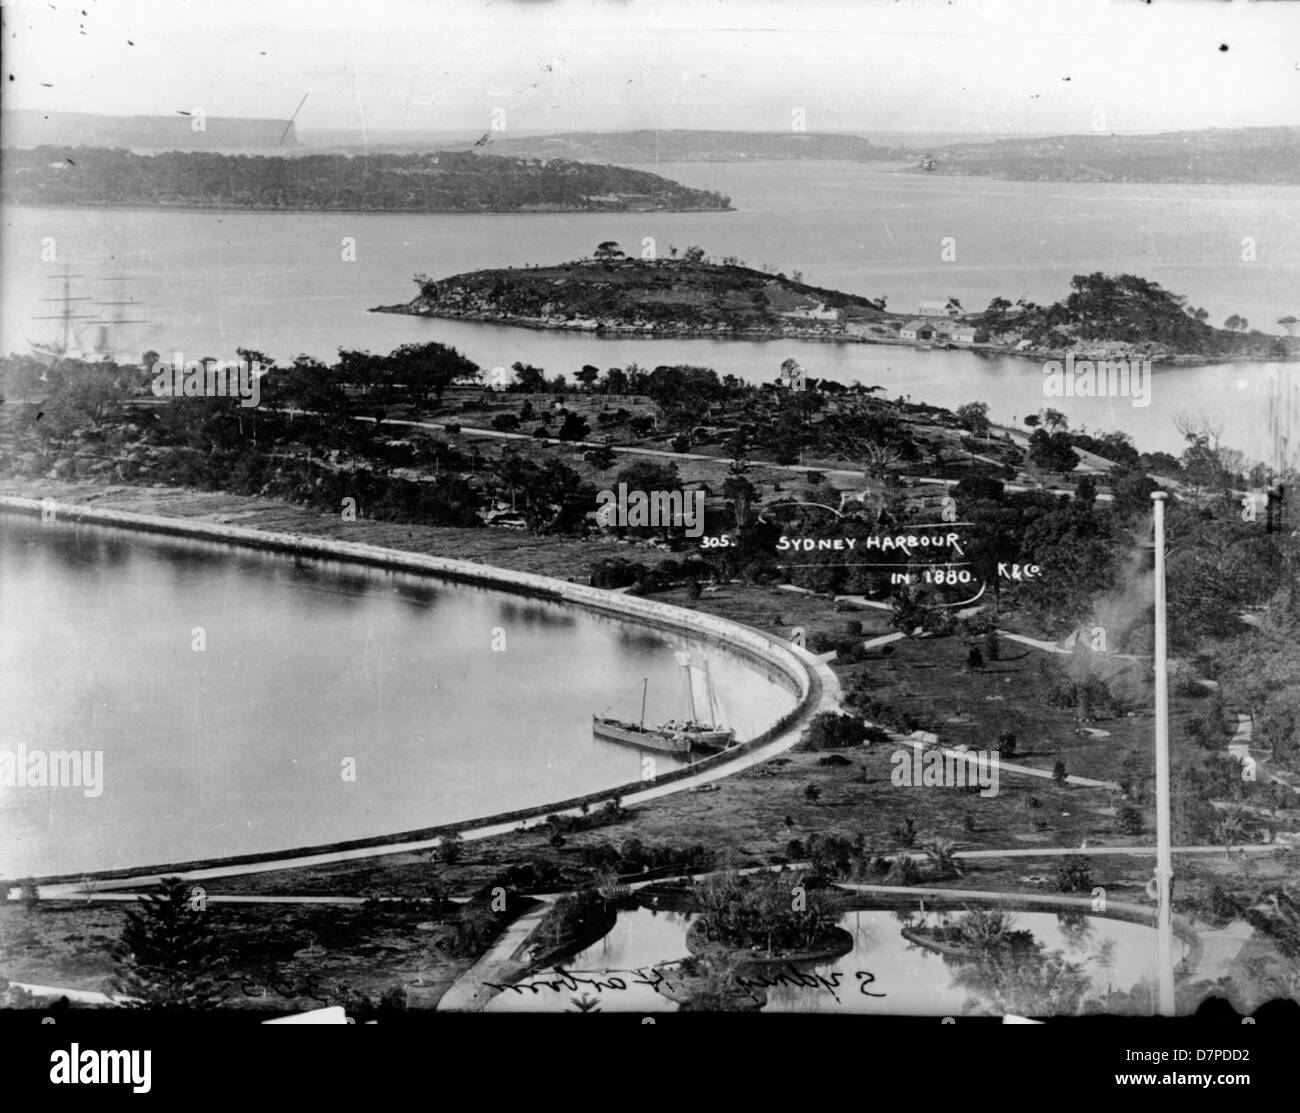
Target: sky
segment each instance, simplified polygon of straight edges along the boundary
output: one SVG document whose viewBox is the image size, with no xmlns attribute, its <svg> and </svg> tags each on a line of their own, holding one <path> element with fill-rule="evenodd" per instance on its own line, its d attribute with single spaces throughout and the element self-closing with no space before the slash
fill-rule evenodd
<svg viewBox="0 0 1300 1113">
<path fill-rule="evenodd" d="M 123 114 L 169 114 L 201 108 L 210 116 L 289 118 L 306 95 L 297 119 L 299 129 L 489 130 L 494 120 L 508 132 L 691 128 L 780 131 L 802 124 L 806 131 L 993 133 L 1130 133 L 1216 127 L 1300 124 L 1300 3 L 1257 0 L 788 0 L 16 0 L 3 11 L 4 107 Z"/>
</svg>

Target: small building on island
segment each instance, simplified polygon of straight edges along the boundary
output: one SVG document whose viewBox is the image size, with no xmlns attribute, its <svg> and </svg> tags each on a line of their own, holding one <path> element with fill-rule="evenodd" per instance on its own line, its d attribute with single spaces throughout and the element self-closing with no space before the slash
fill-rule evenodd
<svg viewBox="0 0 1300 1113">
<path fill-rule="evenodd" d="M 960 306 L 954 299 L 950 298 L 945 301 L 922 301 L 918 307 L 918 315 L 922 317 L 957 317 L 963 312 Z"/>
<path fill-rule="evenodd" d="M 919 340 L 928 341 L 933 339 L 936 331 L 932 325 L 924 321 L 917 319 L 906 322 L 900 330 L 900 338 L 907 340 Z"/>
<path fill-rule="evenodd" d="M 825 321 L 834 322 L 840 320 L 840 310 L 833 308 L 827 308 L 824 302 L 817 302 L 810 304 L 796 304 L 778 314 L 782 317 L 790 319 Z"/>
<path fill-rule="evenodd" d="M 959 344 L 970 344 L 985 343 L 990 339 L 986 330 L 972 325 L 958 325 L 951 330 L 950 337 L 953 342 Z"/>
</svg>

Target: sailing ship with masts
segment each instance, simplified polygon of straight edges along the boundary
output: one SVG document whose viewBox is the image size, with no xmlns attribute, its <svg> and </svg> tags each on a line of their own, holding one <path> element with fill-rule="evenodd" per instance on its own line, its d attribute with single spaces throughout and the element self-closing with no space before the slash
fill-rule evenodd
<svg viewBox="0 0 1300 1113">
<path fill-rule="evenodd" d="M 51 368 L 64 360 L 93 363 L 114 361 L 114 329 L 120 334 L 122 326 L 149 323 L 146 319 L 125 317 L 124 306 L 140 307 L 134 299 L 126 297 L 124 287 L 112 287 L 103 298 L 72 294 L 73 272 L 66 267 L 61 277 L 62 288 L 60 296 L 40 299 L 46 302 L 61 303 L 61 312 L 34 318 L 61 322 L 57 335 L 48 341 L 29 341 L 33 354 Z M 97 280 L 102 283 L 123 283 L 129 280 L 121 275 Z M 91 322 L 89 343 L 84 334 L 87 327 L 78 323 Z M 99 312 L 83 313 L 83 308 L 94 308 Z M 91 303 L 87 307 L 78 303 Z"/>
<path fill-rule="evenodd" d="M 722 726 L 720 706 L 714 688 L 707 658 L 692 659 L 691 653 L 675 653 L 682 677 L 682 709 L 680 718 L 652 726 L 646 724 L 645 717 L 648 678 L 643 679 L 640 719 L 624 720 L 604 714 L 593 716 L 593 735 L 598 738 L 669 753 L 715 752 L 727 749 L 735 743 L 735 730 Z M 702 678 L 704 692 L 703 709 L 698 706 L 695 689 L 696 675 Z"/>
</svg>

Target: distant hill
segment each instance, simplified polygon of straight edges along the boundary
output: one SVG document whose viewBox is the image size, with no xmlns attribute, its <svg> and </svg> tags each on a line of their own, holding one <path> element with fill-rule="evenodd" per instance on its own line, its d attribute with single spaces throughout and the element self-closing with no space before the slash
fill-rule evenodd
<svg viewBox="0 0 1300 1113">
<path fill-rule="evenodd" d="M 1072 135 L 1038 138 L 1001 139 L 990 143 L 969 143 L 937 148 L 929 152 L 933 161 L 914 167 L 918 170 L 947 174 L 976 175 L 1015 180 L 1051 180 L 1129 182 L 1247 183 L 1300 183 L 1300 127 L 1215 129 L 1134 136 L 1112 135 Z"/>
<path fill-rule="evenodd" d="M 992 177 L 1000 179 L 1139 182 L 1300 183 L 1300 127 L 1264 128 L 1214 129 L 1146 135 L 1080 135 L 1030 136 L 942 143 L 951 136 L 936 136 L 928 143 L 923 135 L 899 133 L 895 144 L 873 142 L 864 136 L 838 133 L 653 130 L 613 133 L 575 132 L 544 136 L 489 137 L 493 153 L 533 157 L 559 157 L 632 165 L 662 162 L 733 162 L 795 159 L 896 163 L 915 171 Z"/>
<path fill-rule="evenodd" d="M 138 149 L 171 149 L 186 150 L 296 147 L 298 143 L 292 122 L 286 119 L 242 118 L 177 114 L 173 116 L 115 116 L 87 113 L 51 112 L 6 109 L 0 113 L 0 142 L 4 147 L 73 146 Z"/>
<path fill-rule="evenodd" d="M 495 153 L 535 157 L 553 157 L 619 163 L 691 162 L 802 159 L 853 161 L 876 161 L 910 157 L 911 153 L 876 146 L 861 136 L 807 132 L 754 132 L 687 130 L 645 130 L 619 133 L 575 132 L 547 136 L 492 138 L 491 147 Z"/>
<path fill-rule="evenodd" d="M 731 202 L 722 194 L 690 188 L 646 171 L 558 160 L 531 160 L 455 152 L 431 154 L 373 154 L 367 157 L 330 154 L 279 157 L 236 155 L 213 152 L 164 152 L 145 156 L 121 150 L 45 147 L 10 151 L 0 161 L 0 202 L 36 205 L 77 206 L 186 207 L 265 210 L 418 212 L 671 211 L 728 210 Z"/>
</svg>

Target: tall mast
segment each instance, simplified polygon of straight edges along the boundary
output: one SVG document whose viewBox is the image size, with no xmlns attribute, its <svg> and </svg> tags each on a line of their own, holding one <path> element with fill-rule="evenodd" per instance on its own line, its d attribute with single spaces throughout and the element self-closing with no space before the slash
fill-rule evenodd
<svg viewBox="0 0 1300 1113">
<path fill-rule="evenodd" d="M 92 320 L 93 316 L 74 313 L 72 303 L 92 300 L 84 296 L 75 297 L 71 296 L 70 269 L 65 265 L 62 277 L 62 298 L 41 298 L 45 302 L 62 302 L 62 308 L 60 314 L 39 316 L 36 320 L 57 320 L 61 322 L 59 339 L 56 345 L 60 356 L 65 355 L 71 347 L 72 341 L 78 339 L 75 334 L 75 327 L 71 324 L 75 320 Z"/>
<path fill-rule="evenodd" d="M 687 713 L 685 721 L 690 724 L 696 721 L 696 711 L 689 656 L 683 654 L 682 671 L 684 685 L 685 705 Z"/>
<path fill-rule="evenodd" d="M 640 725 L 641 729 L 644 730 L 646 699 L 648 684 L 648 677 L 643 679 L 643 695 L 641 708 Z"/>
</svg>

